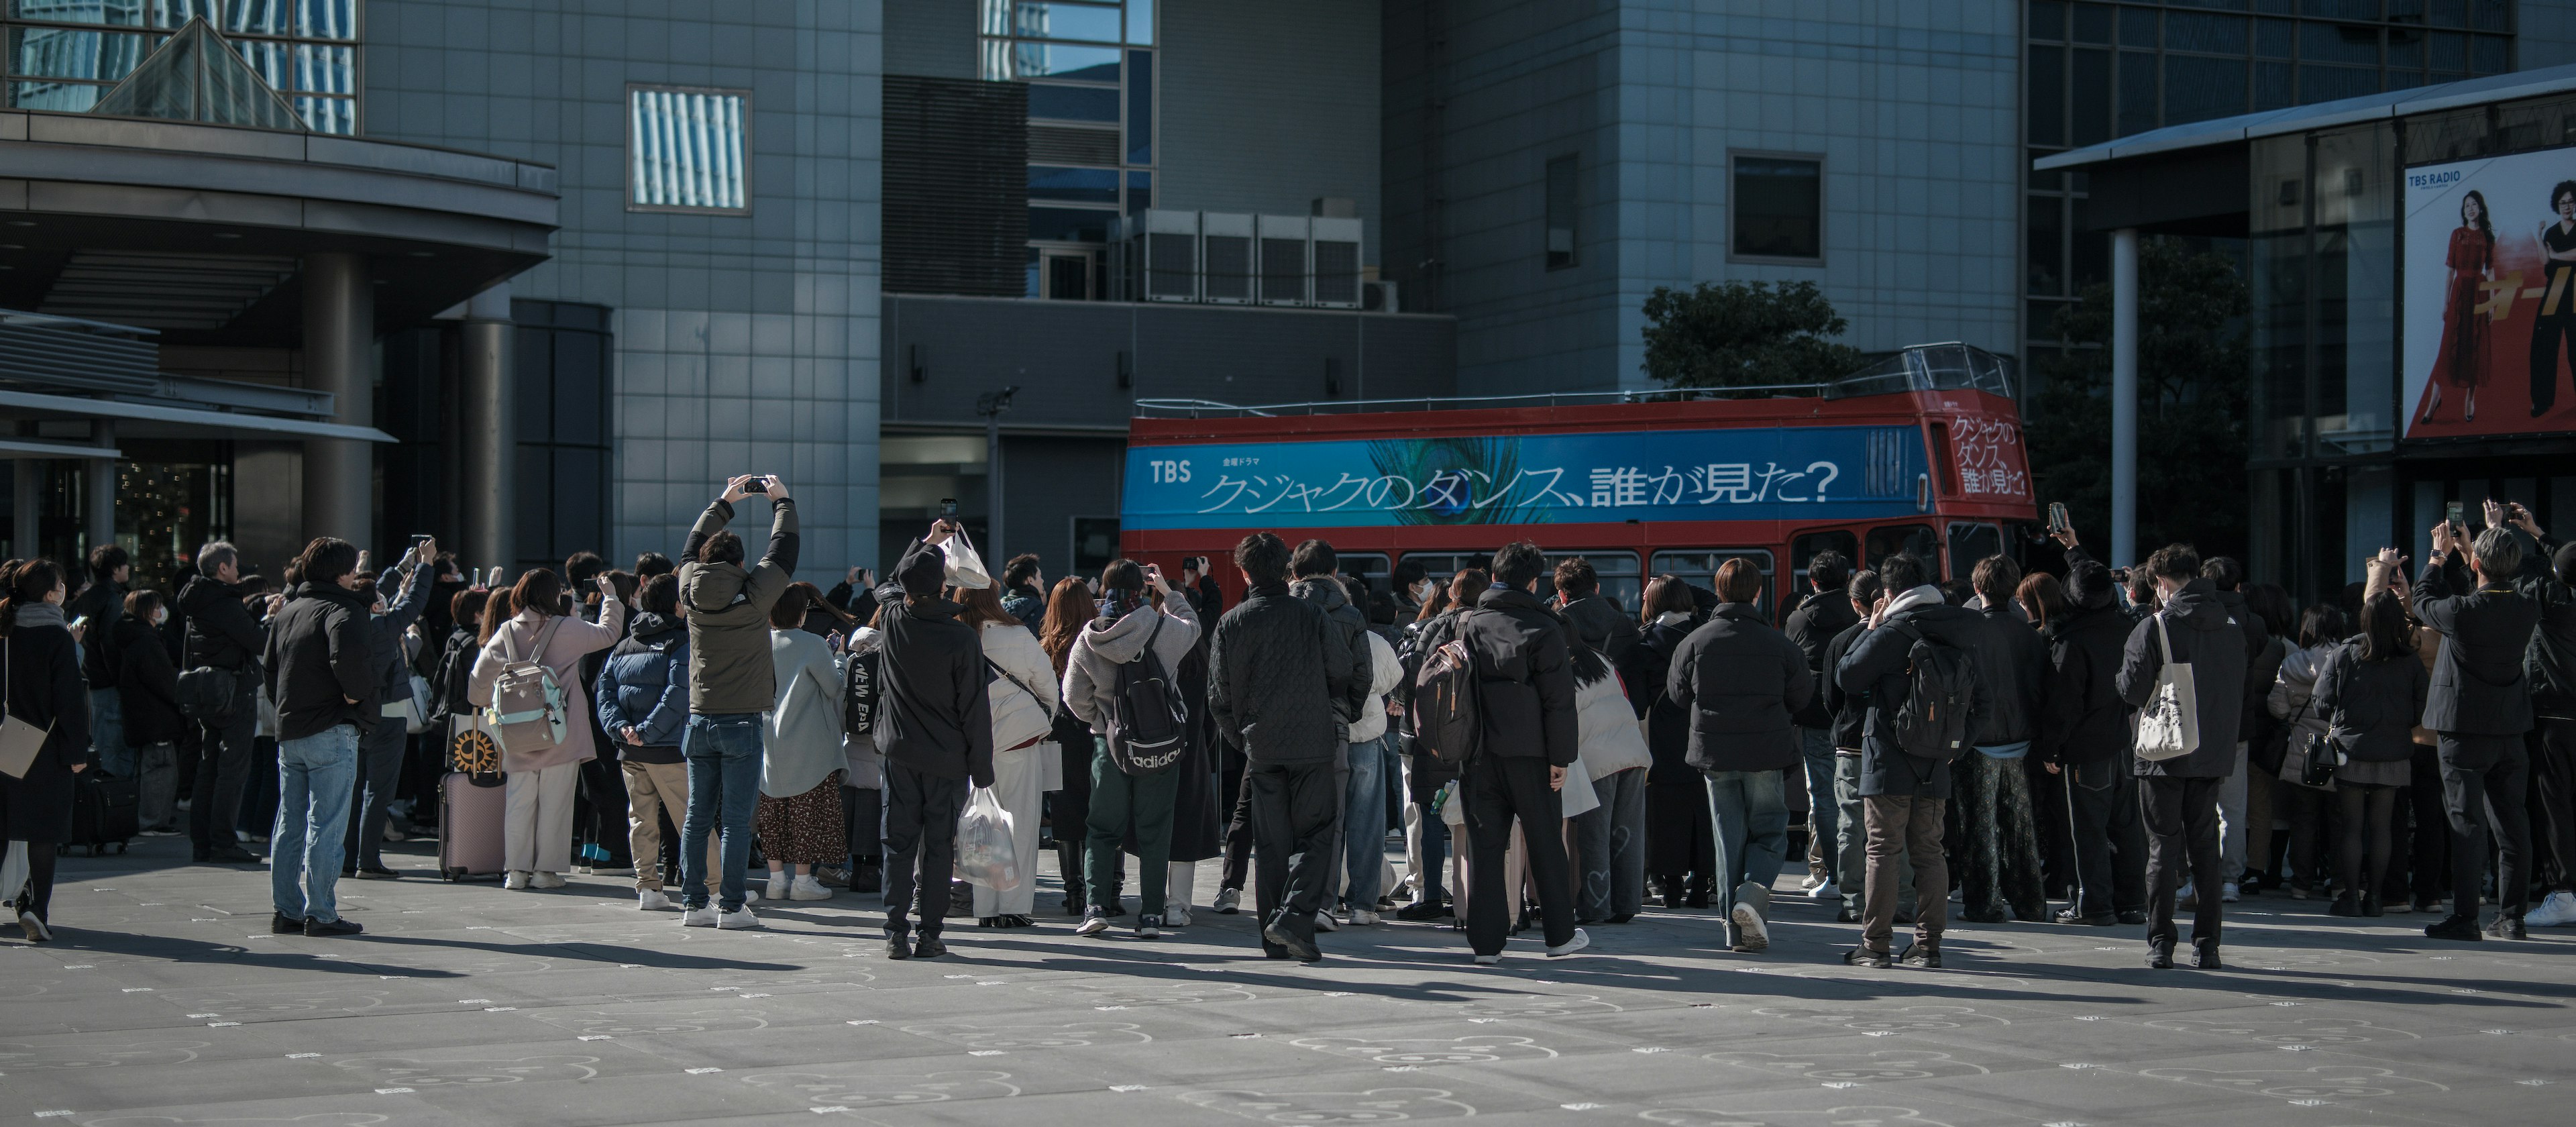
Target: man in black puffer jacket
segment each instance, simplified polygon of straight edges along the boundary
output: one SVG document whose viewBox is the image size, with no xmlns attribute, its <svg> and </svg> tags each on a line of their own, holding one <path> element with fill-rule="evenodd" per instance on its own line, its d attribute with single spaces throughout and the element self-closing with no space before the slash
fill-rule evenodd
<svg viewBox="0 0 2576 1127">
<path fill-rule="evenodd" d="M 1457 792 L 1463 801 L 1471 845 L 1468 933 L 1478 963 L 1497 963 L 1508 936 L 1502 869 L 1514 817 L 1520 819 L 1550 956 L 1570 954 L 1588 944 L 1588 936 L 1574 925 L 1574 897 L 1563 840 L 1560 787 L 1579 750 L 1579 728 L 1567 628 L 1534 593 L 1548 566 L 1535 543 L 1517 542 L 1495 552 L 1491 570 L 1495 585 L 1479 596 L 1477 612 L 1465 617 L 1459 628 L 1475 661 L 1479 685 L 1481 746 L 1466 761 Z"/>
<path fill-rule="evenodd" d="M 893 728 L 884 756 L 886 934 L 889 958 L 936 957 L 947 950 L 939 937 L 948 905 L 958 819 L 968 799 L 968 784 L 990 788 L 994 776 L 987 665 L 975 629 L 957 620 L 964 607 L 942 596 L 946 560 L 939 546 L 961 530 L 942 519 L 927 538 L 910 543 L 896 568 L 896 581 L 878 588 L 886 721 Z M 919 939 L 913 942 L 905 913 L 917 894 Z"/>
<path fill-rule="evenodd" d="M 2220 968 L 2221 898 L 2206 893 L 2222 884 L 2218 804 L 2223 786 L 2244 766 L 2238 735 L 2243 705 L 2234 688 L 2244 683 L 2248 661 L 2244 628 L 2229 616 L 2191 545 L 2173 544 L 2154 552 L 2143 566 L 2163 600 L 2162 610 L 2134 627 L 2125 645 L 2116 687 L 2131 708 L 2144 708 L 2156 693 L 2159 676 L 2167 660 L 2191 663 L 2196 691 L 2197 749 L 2162 761 L 2134 757 L 2148 844 L 2148 964 L 2158 969 L 2171 967 L 2178 936 L 2173 916 L 2181 873 L 2187 863 L 2197 888 L 2193 934 L 2197 965 L 2207 970 Z"/>
<path fill-rule="evenodd" d="M 1271 958 L 1321 959 L 1313 937 L 1327 879 L 1338 853 L 1330 848 L 1343 794 L 1335 770 L 1348 726 L 1332 710 L 1354 680 L 1366 681 L 1365 666 L 1353 666 L 1350 647 L 1322 609 L 1291 594 L 1287 578 L 1290 550 L 1277 536 L 1262 531 L 1243 538 L 1232 557 L 1247 585 L 1246 599 L 1221 617 L 1215 628 L 1209 658 L 1209 706 L 1219 737 L 1249 761 L 1244 783 L 1253 837 L 1255 897 L 1264 950 Z"/>
<path fill-rule="evenodd" d="M 2040 869 L 2038 828 L 2023 762 L 2035 735 L 2049 659 L 2046 643 L 2015 609 L 2013 600 L 2023 572 L 2010 558 L 1998 555 L 1976 562 L 1971 582 L 1978 594 L 1985 641 L 1973 649 L 1989 697 L 1985 723 L 1975 738 L 1976 755 L 1964 757 L 1955 765 L 1957 785 L 1953 829 L 1960 831 L 1962 920 L 1997 924 L 2009 918 L 2038 923 L 2047 918 L 2047 899 Z"/>
<path fill-rule="evenodd" d="M 1673 656 L 1666 678 L 1666 696 L 1691 718 L 1687 761 L 1705 776 L 1715 827 L 1718 901 L 1732 950 L 1749 953 L 1767 948 L 1769 893 L 1785 859 L 1787 819 L 1783 772 L 1804 762 L 1800 740 L 1791 719 L 1813 697 L 1814 679 L 1804 652 L 1762 617 L 1755 605 L 1764 580 L 1751 561 L 1729 559 L 1714 578 L 1722 601 L 1708 622 L 1691 633 Z"/>
<path fill-rule="evenodd" d="M 179 592 L 179 605 L 187 620 L 178 667 L 184 680 L 200 669 L 222 670 L 234 683 L 230 706 L 221 716 L 200 716 L 199 762 L 194 777 L 189 823 L 196 862 L 258 864 L 259 858 L 234 842 L 234 827 L 250 766 L 259 711 L 260 657 L 268 645 L 268 630 L 243 602 L 247 593 L 240 584 L 238 550 L 230 542 L 216 541 L 204 545 L 197 554 L 197 572 Z"/>
<path fill-rule="evenodd" d="M 2125 761 L 2131 742 L 2128 706 L 2119 696 L 2116 680 L 2132 622 L 2118 606 L 2114 581 L 2101 563 L 2083 559 L 2071 566 L 2066 585 L 2070 611 L 2045 625 L 2051 661 L 2033 753 L 2066 776 L 2069 813 L 2077 870 L 2075 902 L 2055 916 L 2057 923 L 2101 926 L 2145 923 L 2145 841 L 2139 818 L 2136 779 Z"/>
</svg>

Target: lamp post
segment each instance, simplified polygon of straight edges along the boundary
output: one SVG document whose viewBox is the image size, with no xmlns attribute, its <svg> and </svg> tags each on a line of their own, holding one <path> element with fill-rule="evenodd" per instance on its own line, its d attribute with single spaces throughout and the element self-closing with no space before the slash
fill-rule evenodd
<svg viewBox="0 0 2576 1127">
<path fill-rule="evenodd" d="M 1003 460 L 998 420 L 1010 407 L 1018 386 L 1014 385 L 1000 390 L 979 395 L 976 401 L 975 413 L 985 419 L 987 446 L 988 533 L 985 549 L 993 567 L 1008 558 L 1003 552 L 1004 537 Z"/>
</svg>

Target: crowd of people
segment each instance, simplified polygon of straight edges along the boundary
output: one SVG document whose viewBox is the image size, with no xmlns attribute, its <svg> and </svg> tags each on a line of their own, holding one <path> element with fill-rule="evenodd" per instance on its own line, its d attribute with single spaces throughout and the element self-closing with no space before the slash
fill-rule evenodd
<svg viewBox="0 0 2576 1127">
<path fill-rule="evenodd" d="M 800 580 L 796 506 L 783 480 L 734 477 L 670 559 L 648 552 L 623 571 L 588 553 L 511 579 L 461 569 L 424 536 L 382 571 L 346 540 L 313 539 L 272 591 L 227 542 L 205 544 L 173 597 L 137 588 L 123 549 L 99 547 L 80 578 L 41 558 L 0 569 L 8 722 L 0 737 L 0 822 L 21 930 L 47 940 L 56 847 L 73 840 L 78 775 L 135 780 L 141 834 L 190 837 L 197 863 L 269 864 L 278 934 L 355 935 L 335 904 L 337 879 L 393 879 L 382 846 L 413 833 L 474 833 L 439 800 L 460 781 L 499 788 L 498 874 L 508 890 L 560 888 L 567 873 L 633 876 L 637 905 L 693 927 L 758 928 L 752 904 L 878 894 L 890 957 L 938 957 L 951 918 L 1002 929 L 1037 926 L 1037 856 L 1049 835 L 1074 935 L 1106 937 L 1124 916 L 1132 854 L 1138 938 L 1190 925 L 1200 861 L 1221 860 L 1209 912 L 1253 910 L 1271 958 L 1321 959 L 1320 933 L 1397 921 L 1458 923 L 1483 964 L 1532 927 L 1550 957 L 1571 954 L 1648 906 L 1714 912 L 1734 952 L 1764 951 L 1803 796 L 1807 895 L 1860 928 L 1847 963 L 1940 966 L 1948 920 L 2144 926 L 2150 966 L 2174 966 L 2187 911 L 2194 964 L 2219 967 L 2223 904 L 2260 891 L 2324 900 L 2332 916 L 2430 913 L 2434 939 L 2524 938 L 2527 927 L 2576 924 L 2576 545 L 2559 546 L 2519 505 L 2488 503 L 2481 531 L 2441 524 L 2420 576 L 2384 549 L 2343 599 L 2296 610 L 2286 592 L 2180 543 L 2114 570 L 2060 528 L 2064 573 L 2028 572 L 2004 555 L 1951 565 L 1895 552 L 1865 570 L 1830 550 L 1810 559 L 1786 615 L 1767 613 L 1769 578 L 1739 558 L 1701 584 L 1655 575 L 1632 613 L 1609 599 L 1589 563 L 1518 541 L 1447 577 L 1401 563 L 1383 587 L 1344 573 L 1332 544 L 1251 533 L 1227 560 L 1244 594 L 1231 608 L 1206 558 L 1190 558 L 1176 578 L 1129 559 L 1049 586 L 1034 555 L 991 572 L 951 519 L 907 544 L 884 583 L 855 567 L 829 593 Z M 771 506 L 759 556 L 729 525 L 752 497 Z M 1009 824 L 960 851 L 961 828 L 997 806 Z"/>
</svg>

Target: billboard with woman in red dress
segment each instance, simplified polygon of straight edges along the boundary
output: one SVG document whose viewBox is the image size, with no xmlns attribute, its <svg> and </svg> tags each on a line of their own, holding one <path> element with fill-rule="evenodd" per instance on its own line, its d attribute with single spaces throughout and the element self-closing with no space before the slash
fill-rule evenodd
<svg viewBox="0 0 2576 1127">
<path fill-rule="evenodd" d="M 2409 168 L 2405 178 L 2404 438 L 2423 439 L 2576 431 L 2576 148 Z"/>
</svg>

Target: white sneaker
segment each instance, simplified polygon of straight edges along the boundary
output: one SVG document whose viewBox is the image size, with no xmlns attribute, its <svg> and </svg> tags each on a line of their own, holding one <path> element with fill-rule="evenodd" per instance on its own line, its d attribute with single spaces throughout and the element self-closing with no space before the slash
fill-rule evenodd
<svg viewBox="0 0 2576 1127">
<path fill-rule="evenodd" d="M 561 875 L 548 871 L 536 871 L 529 876 L 528 887 L 536 889 L 554 889 L 564 887 L 566 882 Z"/>
<path fill-rule="evenodd" d="M 716 927 L 719 922 L 719 910 L 712 904 L 697 908 L 684 909 L 681 919 L 683 927 Z"/>
<path fill-rule="evenodd" d="M 512 870 L 506 874 L 503 886 L 506 890 L 526 890 L 530 885 L 531 875 L 528 871 Z"/>
<path fill-rule="evenodd" d="M 1499 954 L 1479 954 L 1474 956 L 1474 963 L 1481 965 L 1497 965 L 1501 959 Z"/>
<path fill-rule="evenodd" d="M 1769 890 L 1753 882 L 1748 881 L 1739 885 L 1735 891 L 1730 917 L 1736 927 L 1740 944 L 1751 950 L 1767 949 L 1768 940 L 1765 916 Z"/>
<path fill-rule="evenodd" d="M 1829 880 L 1809 889 L 1807 894 L 1811 899 L 1820 901 L 1836 899 L 1840 897 L 1842 892 L 1837 883 Z"/>
<path fill-rule="evenodd" d="M 674 904 L 661 889 L 638 889 L 638 910 L 651 911 L 670 910 Z"/>
<path fill-rule="evenodd" d="M 1191 922 L 1190 910 L 1188 904 L 1167 904 L 1163 918 L 1163 926 L 1167 928 L 1180 928 L 1189 926 Z"/>
<path fill-rule="evenodd" d="M 821 884 L 817 878 L 810 874 L 794 876 L 787 891 L 787 899 L 799 901 L 816 901 L 830 899 L 833 895 L 832 891 Z"/>
<path fill-rule="evenodd" d="M 745 904 L 758 903 L 763 899 L 761 888 L 747 886 L 745 892 Z M 717 882 L 711 882 L 711 888 Z M 775 899 L 780 897 L 771 897 Z"/>
<path fill-rule="evenodd" d="M 1379 913 L 1370 910 L 1354 909 L 1350 915 L 1349 923 L 1354 926 L 1369 926 L 1378 924 L 1381 918 Z"/>
<path fill-rule="evenodd" d="M 1817 888 L 1830 882 L 1825 878 L 1811 874 L 1801 880 L 1800 887 L 1802 892 L 1812 894 Z"/>
<path fill-rule="evenodd" d="M 783 870 L 768 877 L 765 888 L 766 897 L 774 902 L 789 898 L 790 879 Z"/>
<path fill-rule="evenodd" d="M 1329 910 L 1317 912 L 1315 918 L 1316 930 L 1320 932 L 1336 932 L 1342 926 Z"/>
<path fill-rule="evenodd" d="M 2524 921 L 2526 927 L 2564 926 L 2576 923 L 2576 895 L 2566 891 L 2553 891 L 2541 903 L 2526 914 Z"/>
<path fill-rule="evenodd" d="M 2238 883 L 2232 882 L 2222 884 L 2222 893 L 2221 897 L 2222 903 L 2235 903 L 2240 901 L 2240 887 Z"/>
<path fill-rule="evenodd" d="M 1239 911 L 1240 890 L 1232 888 L 1222 888 L 1214 899 L 1213 908 L 1218 914 L 1235 914 Z"/>
<path fill-rule="evenodd" d="M 735 911 L 721 913 L 716 922 L 717 928 L 729 930 L 756 929 L 762 926 L 760 921 L 747 905 Z"/>
<path fill-rule="evenodd" d="M 1586 948 L 1589 942 L 1585 929 L 1577 928 L 1568 942 L 1560 946 L 1551 946 L 1546 949 L 1546 955 L 1551 958 L 1570 955 Z"/>
</svg>

